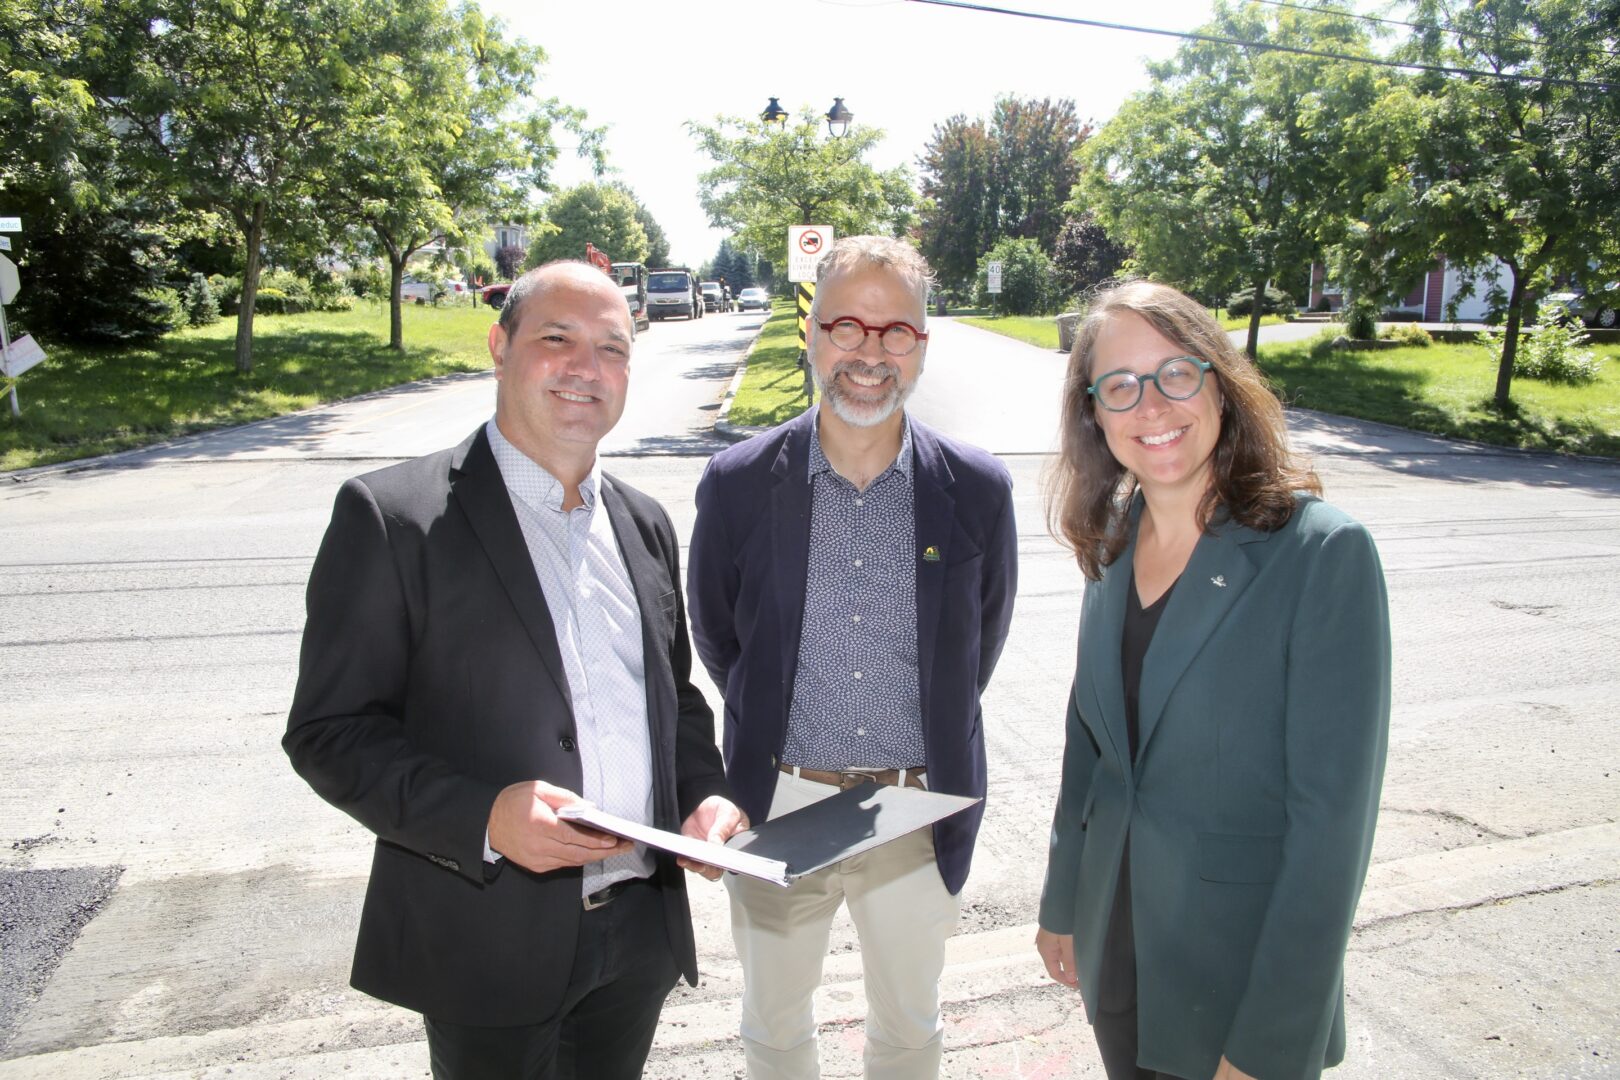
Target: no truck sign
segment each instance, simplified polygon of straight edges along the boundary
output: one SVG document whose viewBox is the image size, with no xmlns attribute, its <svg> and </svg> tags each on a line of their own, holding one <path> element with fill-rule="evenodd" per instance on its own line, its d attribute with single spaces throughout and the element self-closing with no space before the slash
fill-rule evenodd
<svg viewBox="0 0 1620 1080">
<path fill-rule="evenodd" d="M 822 225 L 801 225 L 788 227 L 788 248 L 789 282 L 813 282 L 816 277 L 816 269 L 821 258 L 832 245 L 834 238 L 834 227 Z"/>
</svg>

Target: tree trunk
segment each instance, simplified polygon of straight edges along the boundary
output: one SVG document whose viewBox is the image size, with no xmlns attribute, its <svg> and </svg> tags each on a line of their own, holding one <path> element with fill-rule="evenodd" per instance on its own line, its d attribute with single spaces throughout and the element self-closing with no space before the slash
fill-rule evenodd
<svg viewBox="0 0 1620 1080">
<path fill-rule="evenodd" d="M 1522 305 L 1525 293 L 1524 279 L 1516 265 L 1508 264 L 1513 280 L 1509 301 L 1507 322 L 1505 327 L 1503 350 L 1496 383 L 1494 399 L 1498 408 L 1506 408 L 1510 403 L 1510 391 L 1522 319 Z"/>
<path fill-rule="evenodd" d="M 1269 266 L 1258 271 L 1252 285 L 1253 292 L 1251 312 L 1245 349 L 1246 355 L 1252 360 L 1258 360 L 1258 336 L 1263 314 L 1266 284 L 1269 277 Z"/>
<path fill-rule="evenodd" d="M 236 370 L 240 373 L 249 373 L 253 367 L 252 346 L 253 321 L 261 267 L 261 249 L 264 227 L 265 208 L 262 201 L 255 203 L 246 234 L 246 260 L 239 303 L 235 349 Z"/>
<path fill-rule="evenodd" d="M 403 351 L 402 308 L 402 281 L 405 256 L 390 248 L 389 253 L 390 277 L 390 335 L 389 348 L 398 351 Z"/>
</svg>

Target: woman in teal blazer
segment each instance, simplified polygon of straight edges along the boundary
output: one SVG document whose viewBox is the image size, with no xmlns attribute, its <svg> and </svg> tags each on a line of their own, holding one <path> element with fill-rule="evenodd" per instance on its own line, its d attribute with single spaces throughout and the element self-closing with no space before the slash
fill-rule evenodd
<svg viewBox="0 0 1620 1080">
<path fill-rule="evenodd" d="M 1110 1080 L 1150 1078 L 1292 1080 L 1315 1077 L 1344 1057 L 1342 965 L 1373 838 L 1387 742 L 1391 661 L 1387 599 L 1377 552 L 1365 528 L 1319 499 L 1316 476 L 1290 459 L 1282 409 L 1259 374 L 1200 305 L 1166 286 L 1137 281 L 1094 301 L 1073 350 L 1065 392 L 1062 454 L 1050 478 L 1052 524 L 1086 573 L 1077 668 L 1067 718 L 1067 742 L 1036 943 L 1051 976 L 1082 991 Z"/>
</svg>

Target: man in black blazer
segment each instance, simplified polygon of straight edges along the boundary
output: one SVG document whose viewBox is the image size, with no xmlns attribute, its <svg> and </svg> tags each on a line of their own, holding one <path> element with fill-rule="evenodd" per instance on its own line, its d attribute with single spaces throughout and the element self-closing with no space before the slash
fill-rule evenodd
<svg viewBox="0 0 1620 1080">
<path fill-rule="evenodd" d="M 896 784 L 982 798 L 986 792 L 986 761 L 980 702 L 1008 634 L 1016 589 L 1017 544 L 1010 476 L 998 459 L 908 418 L 903 405 L 925 366 L 928 266 L 912 247 L 894 239 L 859 235 L 839 240 L 820 263 L 808 344 L 822 403 L 799 417 L 713 457 L 698 488 L 688 587 L 696 649 L 725 698 L 725 761 L 738 801 L 756 820 L 777 817 L 860 783 Z M 868 1002 L 865 1054 L 866 1076 L 926 1080 L 938 1075 L 942 1047 L 938 986 L 983 805 L 781 888 L 728 876 L 734 937 L 744 974 L 742 1037 L 750 1077 L 803 1080 L 819 1076 L 813 1005 L 834 912 L 846 905 L 859 934 Z"/>
<path fill-rule="evenodd" d="M 298 684 L 283 744 L 296 769 L 318 793 L 378 835 L 351 976 L 357 989 L 424 1014 L 435 1077 L 636 1077 L 642 1071 L 663 999 L 681 974 L 695 984 L 697 963 L 682 872 L 669 857 L 559 819 L 556 810 L 584 796 L 612 813 L 719 841 L 746 824 L 729 797 L 708 707 L 692 683 L 674 529 L 658 503 L 600 471 L 595 447 L 623 413 L 633 332 L 621 293 L 604 274 L 583 263 L 559 263 L 533 270 L 515 283 L 488 340 L 497 378 L 496 416 L 459 446 L 350 480 L 342 487 L 310 578 Z"/>
</svg>

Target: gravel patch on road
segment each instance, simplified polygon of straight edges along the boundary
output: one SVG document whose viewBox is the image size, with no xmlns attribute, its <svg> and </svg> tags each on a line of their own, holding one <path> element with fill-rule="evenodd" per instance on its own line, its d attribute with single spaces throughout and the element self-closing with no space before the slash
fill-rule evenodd
<svg viewBox="0 0 1620 1080">
<path fill-rule="evenodd" d="M 0 1055 L 4 1052 L 26 1008 L 35 1000 L 82 929 L 94 918 L 113 891 L 124 869 L 120 866 L 0 871 L 0 955 L 5 961 L 0 966 Z"/>
</svg>

